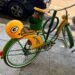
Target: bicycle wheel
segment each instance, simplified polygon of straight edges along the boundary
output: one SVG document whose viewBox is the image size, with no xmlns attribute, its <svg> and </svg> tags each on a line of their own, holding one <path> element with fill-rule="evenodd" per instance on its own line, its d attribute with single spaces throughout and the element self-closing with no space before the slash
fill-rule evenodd
<svg viewBox="0 0 75 75">
<path fill-rule="evenodd" d="M 64 39 L 64 43 L 66 48 L 67 47 L 72 48 L 74 46 L 74 42 L 73 38 L 70 27 L 71 26 L 67 25 L 63 28 L 62 32 Z"/>
<path fill-rule="evenodd" d="M 4 57 L 4 61 L 9 66 L 14 68 L 19 68 L 19 67 L 22 67 L 25 66 L 29 64 L 32 62 L 32 60 L 37 56 L 38 53 L 29 54 L 30 55 L 26 54 L 26 52 L 23 49 L 27 41 L 26 39 L 12 39 L 6 44 L 6 46 L 4 47 L 4 50 L 3 50 L 3 57 Z M 17 40 L 19 40 L 17 41 Z M 18 41 L 20 41 L 18 42 Z M 21 45 L 20 45 L 21 44 Z M 28 49 L 28 48 L 27 49 Z"/>
</svg>

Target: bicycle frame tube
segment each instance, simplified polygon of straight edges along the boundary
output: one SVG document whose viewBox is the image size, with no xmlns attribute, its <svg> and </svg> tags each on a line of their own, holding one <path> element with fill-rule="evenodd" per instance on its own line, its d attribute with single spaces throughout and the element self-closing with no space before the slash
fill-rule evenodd
<svg viewBox="0 0 75 75">
<path fill-rule="evenodd" d="M 54 20 L 56 16 L 57 11 L 55 9 L 52 17 L 51 22 L 49 26 L 48 32 L 47 33 L 45 41 L 46 42 L 49 36 L 51 28 L 53 24 Z"/>
<path fill-rule="evenodd" d="M 67 23 L 68 25 L 68 19 L 63 19 L 63 20 L 60 24 L 55 34 L 55 36 L 57 36 L 58 37 L 63 28 Z"/>
</svg>

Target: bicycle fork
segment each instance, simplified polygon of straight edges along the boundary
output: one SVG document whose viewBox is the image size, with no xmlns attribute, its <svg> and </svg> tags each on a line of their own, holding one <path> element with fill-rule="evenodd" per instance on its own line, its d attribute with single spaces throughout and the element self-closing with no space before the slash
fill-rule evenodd
<svg viewBox="0 0 75 75">
<path fill-rule="evenodd" d="M 63 20 L 60 25 L 57 29 L 57 30 L 54 36 L 52 37 L 51 42 L 54 44 L 58 37 L 64 26 L 66 26 L 67 22 L 67 20 Z"/>
</svg>

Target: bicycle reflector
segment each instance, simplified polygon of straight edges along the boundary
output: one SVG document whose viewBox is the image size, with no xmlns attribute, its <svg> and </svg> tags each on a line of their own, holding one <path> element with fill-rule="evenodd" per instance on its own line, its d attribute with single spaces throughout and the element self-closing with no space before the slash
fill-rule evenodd
<svg viewBox="0 0 75 75">
<path fill-rule="evenodd" d="M 22 22 L 18 20 L 13 20 L 9 22 L 8 22 L 5 29 L 6 29 L 6 33 L 12 38 L 21 38 L 22 37 L 21 33 L 21 29 L 22 30 L 24 26 Z"/>
<path fill-rule="evenodd" d="M 3 55 L 3 52 L 1 50 L 0 52 L 0 57 L 4 56 Z"/>
</svg>

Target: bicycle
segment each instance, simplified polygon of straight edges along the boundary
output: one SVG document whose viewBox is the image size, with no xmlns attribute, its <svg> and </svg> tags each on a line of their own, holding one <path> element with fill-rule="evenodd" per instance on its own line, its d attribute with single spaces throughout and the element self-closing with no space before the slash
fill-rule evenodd
<svg viewBox="0 0 75 75">
<path fill-rule="evenodd" d="M 53 10 L 55 9 L 51 10 L 52 11 L 54 11 L 52 16 L 45 22 L 41 30 L 42 31 L 36 31 L 28 29 L 30 28 L 25 28 L 22 22 L 18 21 L 14 20 L 16 21 L 13 21 L 9 22 L 6 26 L 7 28 L 6 29 L 9 36 L 12 37 L 5 46 L 3 50 L 3 58 L 5 63 L 9 66 L 14 68 L 18 67 L 17 68 L 21 67 L 26 66 L 32 62 L 35 57 L 37 57 L 38 54 L 43 51 L 47 51 L 42 49 L 46 49 L 49 50 L 55 43 L 55 42 L 58 38 L 61 31 L 62 31 L 63 36 L 65 41 L 65 46 L 70 47 L 68 48 L 72 48 L 74 45 L 74 43 L 71 31 L 70 32 L 70 27 L 68 21 L 68 16 L 67 9 L 62 9 L 66 11 L 66 15 L 65 15 L 61 18 L 63 19 L 59 26 L 58 27 L 59 19 L 60 18 L 56 17 L 57 11 L 60 11 L 58 10 Z M 48 21 L 50 22 L 49 26 L 48 31 L 45 31 L 45 28 Z M 43 10 L 36 7 L 35 9 L 34 7 L 35 10 L 39 12 L 43 12 L 44 14 L 45 10 L 44 12 Z M 50 38 L 50 33 L 54 31 L 56 29 L 57 27 L 57 29 L 54 35 Z M 54 27 L 53 25 L 55 18 L 56 20 L 56 24 Z M 66 35 L 67 33 L 67 37 L 66 39 Z M 68 37 L 68 41 L 67 39 Z"/>
</svg>

